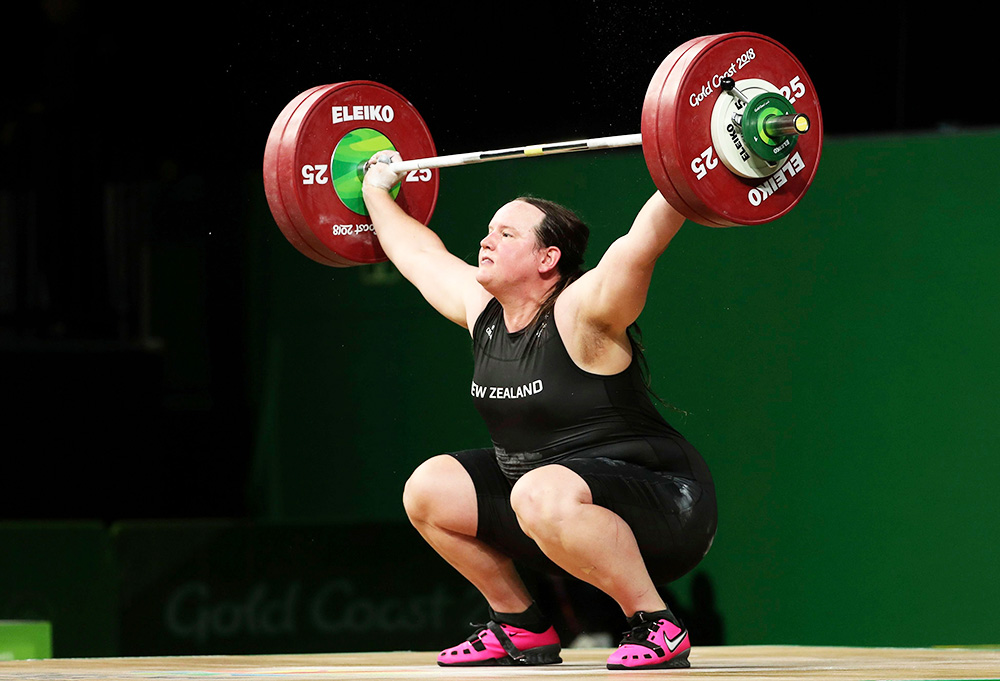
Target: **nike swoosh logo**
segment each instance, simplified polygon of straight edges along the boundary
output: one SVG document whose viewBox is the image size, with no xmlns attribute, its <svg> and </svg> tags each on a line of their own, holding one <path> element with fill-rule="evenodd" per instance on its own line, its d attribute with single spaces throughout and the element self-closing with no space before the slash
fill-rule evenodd
<svg viewBox="0 0 1000 681">
<path fill-rule="evenodd" d="M 675 651 L 679 645 L 683 642 L 687 635 L 687 631 L 682 631 L 676 638 L 672 639 L 664 637 L 664 641 L 667 647 L 671 653 Z"/>
</svg>

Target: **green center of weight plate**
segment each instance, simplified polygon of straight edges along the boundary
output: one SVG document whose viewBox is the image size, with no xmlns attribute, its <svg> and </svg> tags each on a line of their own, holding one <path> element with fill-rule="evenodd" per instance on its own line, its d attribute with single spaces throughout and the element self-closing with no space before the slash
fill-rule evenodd
<svg viewBox="0 0 1000 681">
<path fill-rule="evenodd" d="M 358 128 L 347 133 L 337 144 L 332 155 L 330 167 L 333 187 L 339 198 L 347 208 L 361 215 L 369 215 L 362 195 L 363 177 L 363 166 L 375 153 L 385 150 L 395 151 L 395 148 L 387 137 L 379 131 L 369 128 Z M 391 195 L 395 199 L 400 189 L 398 184 L 391 190 Z"/>
<path fill-rule="evenodd" d="M 754 154 L 772 164 L 788 156 L 794 147 L 797 140 L 795 135 L 769 136 L 765 130 L 765 122 L 768 118 L 796 113 L 790 102 L 778 93 L 764 93 L 753 98 L 747 104 L 742 123 L 744 140 Z"/>
</svg>

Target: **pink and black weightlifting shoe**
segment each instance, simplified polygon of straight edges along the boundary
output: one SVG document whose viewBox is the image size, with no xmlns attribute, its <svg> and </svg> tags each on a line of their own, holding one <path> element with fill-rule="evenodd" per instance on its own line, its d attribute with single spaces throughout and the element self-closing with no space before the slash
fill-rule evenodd
<svg viewBox="0 0 1000 681">
<path fill-rule="evenodd" d="M 639 669 L 684 668 L 691 666 L 688 659 L 691 646 L 687 630 L 663 616 L 664 613 L 646 613 L 640 611 L 628 619 L 629 628 L 619 646 L 607 660 L 607 669 Z"/>
<path fill-rule="evenodd" d="M 561 647 L 559 637 L 554 628 L 550 627 L 541 633 L 537 633 L 509 625 L 491 621 L 480 628 L 465 641 L 458 645 L 443 651 L 437 656 L 437 663 L 441 666 L 541 665 L 561 663 L 560 655 Z"/>
</svg>

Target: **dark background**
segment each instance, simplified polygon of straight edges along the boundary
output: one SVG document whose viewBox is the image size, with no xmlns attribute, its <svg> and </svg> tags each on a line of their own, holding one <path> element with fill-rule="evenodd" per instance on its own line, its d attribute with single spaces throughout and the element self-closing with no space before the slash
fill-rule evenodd
<svg viewBox="0 0 1000 681">
<path fill-rule="evenodd" d="M 0 389 L 4 395 L 0 519 L 254 516 L 254 497 L 248 492 L 257 409 L 247 337 L 247 211 L 259 197 L 261 157 L 271 123 L 290 98 L 313 85 L 355 79 L 377 80 L 403 93 L 424 116 L 441 154 L 638 131 L 642 96 L 656 67 L 676 45 L 699 35 L 746 30 L 762 32 L 781 42 L 805 64 L 819 94 L 827 137 L 934 132 L 997 125 L 990 28 L 976 15 L 940 17 L 904 3 L 815 6 L 803 17 L 776 17 L 757 7 L 643 3 L 479 4 L 450 9 L 432 4 L 261 3 L 9 2 L 2 11 L 4 68 L 0 148 Z"/>
</svg>

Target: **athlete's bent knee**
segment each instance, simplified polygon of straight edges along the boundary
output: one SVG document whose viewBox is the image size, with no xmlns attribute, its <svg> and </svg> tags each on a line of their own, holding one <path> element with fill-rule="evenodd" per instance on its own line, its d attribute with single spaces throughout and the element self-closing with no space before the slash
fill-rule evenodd
<svg viewBox="0 0 1000 681">
<path fill-rule="evenodd" d="M 442 465 L 439 455 L 425 461 L 416 468 L 405 483 L 403 493 L 403 505 L 408 517 L 412 520 L 422 520 L 426 518 L 436 497 L 440 482 Z"/>
<path fill-rule="evenodd" d="M 403 496 L 403 506 L 410 521 L 415 524 L 424 523 L 446 526 L 454 526 L 461 531 L 468 517 L 475 518 L 475 491 L 466 471 L 455 458 L 449 455 L 439 455 L 429 459 L 416 468 L 404 485 Z"/>
<path fill-rule="evenodd" d="M 589 503 L 589 489 L 579 476 L 562 466 L 552 465 L 532 470 L 520 478 L 515 484 L 511 492 L 511 506 L 523 528 L 530 534 L 530 530 L 554 525 L 567 517 L 583 503 Z"/>
</svg>

